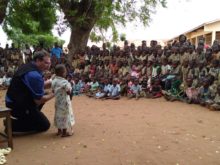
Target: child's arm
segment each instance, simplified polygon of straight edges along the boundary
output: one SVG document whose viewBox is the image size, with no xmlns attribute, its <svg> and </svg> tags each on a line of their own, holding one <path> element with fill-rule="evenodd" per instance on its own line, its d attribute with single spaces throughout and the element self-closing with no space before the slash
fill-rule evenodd
<svg viewBox="0 0 220 165">
<path fill-rule="evenodd" d="M 72 93 L 71 90 L 68 90 L 67 93 L 69 95 L 73 94 Z"/>
<path fill-rule="evenodd" d="M 70 83 L 66 80 L 66 81 L 63 87 L 64 87 L 65 90 L 67 94 L 71 96 L 72 94 L 72 88 Z"/>
</svg>

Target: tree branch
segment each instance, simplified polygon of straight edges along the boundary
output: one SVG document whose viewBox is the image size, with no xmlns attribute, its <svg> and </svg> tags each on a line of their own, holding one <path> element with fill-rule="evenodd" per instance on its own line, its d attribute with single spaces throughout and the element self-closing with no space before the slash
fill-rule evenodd
<svg viewBox="0 0 220 165">
<path fill-rule="evenodd" d="M 0 25 L 2 23 L 6 15 L 6 11 L 7 5 L 9 1 L 10 0 L 1 0 L 0 3 Z"/>
</svg>

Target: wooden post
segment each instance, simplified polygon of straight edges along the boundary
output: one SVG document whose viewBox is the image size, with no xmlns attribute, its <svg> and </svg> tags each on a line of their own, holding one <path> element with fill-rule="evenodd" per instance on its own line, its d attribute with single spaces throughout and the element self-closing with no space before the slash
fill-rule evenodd
<svg viewBox="0 0 220 165">
<path fill-rule="evenodd" d="M 212 31 L 212 40 L 211 44 L 213 44 L 216 38 L 216 31 Z"/>
</svg>

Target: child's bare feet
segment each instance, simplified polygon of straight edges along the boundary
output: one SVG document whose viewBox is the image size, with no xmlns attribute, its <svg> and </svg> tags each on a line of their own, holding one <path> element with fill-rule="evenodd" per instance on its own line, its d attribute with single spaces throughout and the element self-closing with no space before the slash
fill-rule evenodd
<svg viewBox="0 0 220 165">
<path fill-rule="evenodd" d="M 67 129 L 63 129 L 61 137 L 65 137 L 72 136 L 73 135 L 73 131 L 71 129 L 71 132 L 68 132 Z"/>
<path fill-rule="evenodd" d="M 63 137 L 68 137 L 73 135 L 73 133 L 67 132 L 64 133 L 60 136 Z"/>
<path fill-rule="evenodd" d="M 62 130 L 60 129 L 58 129 L 58 131 L 56 135 L 58 136 L 62 134 Z"/>
</svg>

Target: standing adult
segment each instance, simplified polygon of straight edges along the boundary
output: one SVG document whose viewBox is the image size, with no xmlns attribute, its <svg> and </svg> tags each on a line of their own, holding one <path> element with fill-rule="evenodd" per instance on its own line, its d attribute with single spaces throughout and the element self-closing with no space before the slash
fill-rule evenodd
<svg viewBox="0 0 220 165">
<path fill-rule="evenodd" d="M 63 52 L 61 48 L 59 47 L 57 41 L 54 45 L 54 46 L 51 51 L 51 56 L 56 56 L 57 59 L 60 64 L 61 61 L 61 56 Z"/>
<path fill-rule="evenodd" d="M 32 51 L 27 43 L 26 45 L 25 43 L 25 49 L 23 50 L 25 61 L 25 63 L 29 63 L 32 59 Z"/>
<path fill-rule="evenodd" d="M 6 96 L 6 106 L 12 109 L 12 132 L 40 132 L 48 130 L 50 126 L 49 120 L 47 118 L 41 111 L 42 105 L 55 96 L 53 93 L 45 94 L 44 87 L 49 85 L 51 82 L 44 82 L 43 76 L 43 72 L 49 69 L 51 63 L 50 59 L 50 55 L 44 51 L 38 51 L 34 56 L 33 61 L 20 67 L 15 74 L 7 91 Z"/>
</svg>

